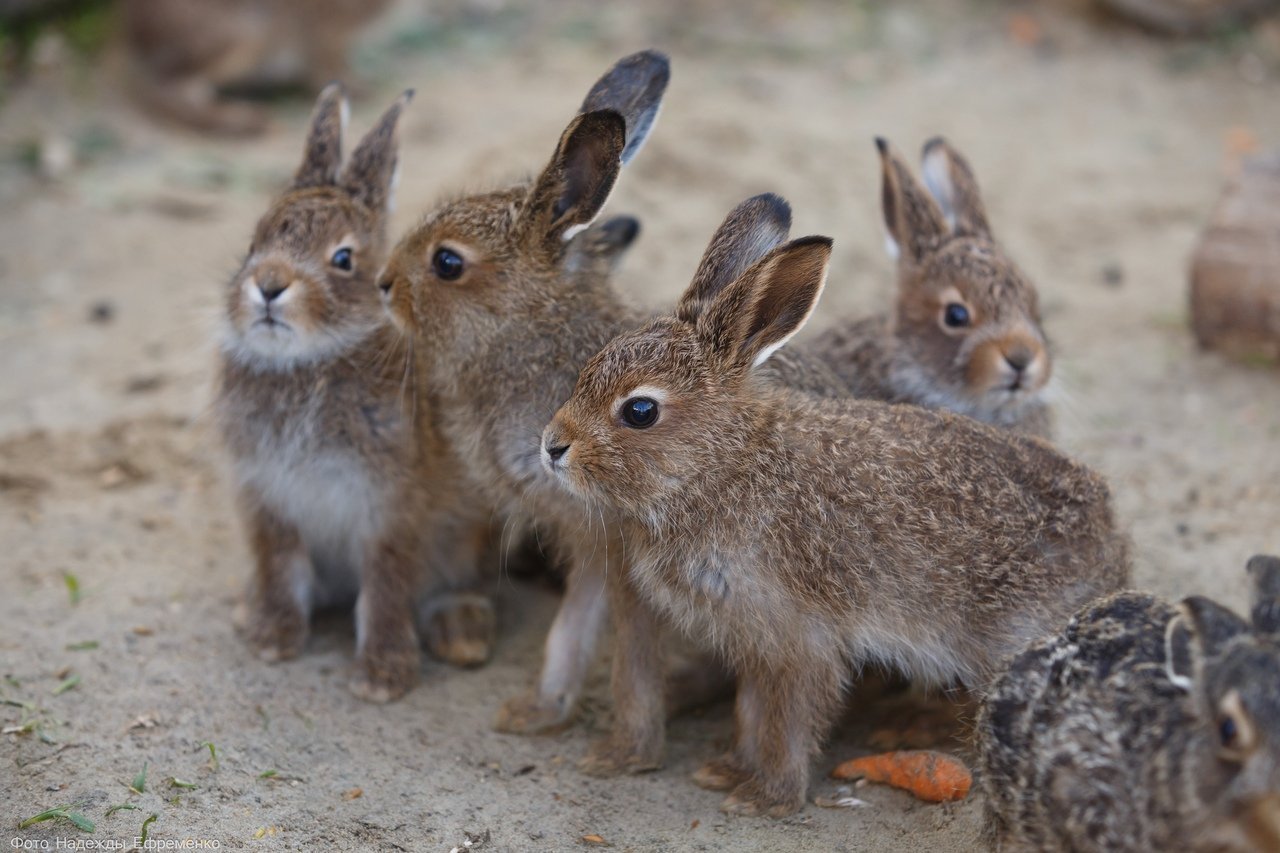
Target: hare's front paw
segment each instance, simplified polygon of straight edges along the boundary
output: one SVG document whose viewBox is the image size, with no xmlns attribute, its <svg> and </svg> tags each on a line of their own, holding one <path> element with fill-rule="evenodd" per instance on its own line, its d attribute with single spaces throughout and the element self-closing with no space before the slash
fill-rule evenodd
<svg viewBox="0 0 1280 853">
<path fill-rule="evenodd" d="M 307 617 L 300 611 L 270 609 L 250 604 L 237 613 L 236 618 L 247 642 L 252 646 L 260 659 L 269 662 L 275 662 L 295 658 L 301 653 L 307 641 L 309 628 Z"/>
<path fill-rule="evenodd" d="M 419 658 L 415 648 L 396 652 L 384 651 L 375 656 L 367 655 L 357 663 L 357 671 L 348 684 L 350 690 L 357 697 L 370 702 L 385 703 L 399 698 L 409 691 L 417 681 L 419 667 Z"/>
<path fill-rule="evenodd" d="M 535 692 L 531 691 L 506 701 L 500 709 L 494 723 L 494 728 L 501 732 L 526 735 L 551 733 L 566 727 L 572 720 L 572 704 L 565 698 L 555 701 L 545 701 Z"/>
<path fill-rule="evenodd" d="M 740 765 L 733 755 L 728 754 L 707 763 L 693 774 L 692 779 L 695 784 L 705 789 L 720 791 L 731 790 L 742 784 L 750 777 L 750 773 Z"/>
<path fill-rule="evenodd" d="M 475 594 L 459 596 L 447 606 L 433 613 L 424 632 L 427 649 L 437 659 L 456 666 L 473 667 L 487 663 L 493 653 L 496 621 L 493 605 L 487 597 Z"/>
<path fill-rule="evenodd" d="M 612 777 L 627 774 L 636 774 L 660 769 L 662 765 L 662 750 L 660 745 L 627 743 L 620 742 L 611 737 L 605 737 L 594 742 L 578 765 L 580 771 L 593 777 Z"/>
<path fill-rule="evenodd" d="M 799 811 L 804 805 L 804 792 L 787 792 L 770 790 L 758 780 L 752 779 L 737 786 L 721 806 L 721 811 L 730 814 L 746 816 L 765 816 L 773 818 L 785 817 Z"/>
</svg>

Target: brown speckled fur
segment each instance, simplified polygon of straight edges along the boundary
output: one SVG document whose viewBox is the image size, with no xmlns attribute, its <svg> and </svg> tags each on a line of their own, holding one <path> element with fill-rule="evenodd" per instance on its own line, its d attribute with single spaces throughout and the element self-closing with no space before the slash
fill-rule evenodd
<svg viewBox="0 0 1280 853">
<path fill-rule="evenodd" d="M 809 237 L 776 248 L 701 307 L 621 335 L 586 364 L 571 398 L 545 429 L 543 460 L 567 492 L 622 516 L 630 577 L 640 596 L 693 636 L 716 647 L 738 672 L 737 739 L 732 753 L 698 775 L 702 784 L 733 788 L 724 808 L 736 813 L 783 815 L 802 807 L 810 757 L 824 736 L 847 680 L 866 664 L 884 664 L 923 682 L 985 686 L 1000 662 L 1032 638 L 1057 629 L 1082 602 L 1122 587 L 1128 578 L 1127 543 L 1115 530 L 1107 486 L 1098 476 L 1037 440 L 1019 437 L 950 413 L 864 401 L 822 399 L 761 381 L 754 364 L 788 339 L 810 315 L 824 282 L 831 241 Z M 645 643 L 634 643 L 615 659 L 615 715 L 627 731 L 613 742 L 615 756 L 645 754 L 661 734 L 661 684 Z M 646 430 L 622 422 L 622 404 L 633 395 L 659 399 L 659 420 Z M 558 463 L 550 451 L 565 447 Z"/>
<path fill-rule="evenodd" d="M 1280 558 L 1259 556 L 1248 561 L 1254 586 L 1252 623 L 1206 599 L 1193 597 L 1176 606 L 1149 594 L 1125 592 L 1088 605 L 1061 632 L 1032 643 L 1014 659 L 987 696 L 980 715 L 981 773 L 992 850 L 1052 853 L 1142 853 L 1165 850 L 1266 852 L 1280 849 L 1280 624 Z M 1229 720 L 1231 740 L 1225 742 L 1223 724 Z"/>
<path fill-rule="evenodd" d="M 335 85 L 320 95 L 303 159 L 293 184 L 259 220 L 246 261 L 229 285 L 216 412 L 231 457 L 256 568 L 244 618 L 248 638 L 266 660 L 297 656 L 306 641 L 310 612 L 316 607 L 356 602 L 358 668 L 350 687 L 363 698 L 382 702 L 406 692 L 418 676 L 418 619 L 423 621 L 432 653 L 457 664 L 477 664 L 488 658 L 494 626 L 490 601 L 470 590 L 478 583 L 476 555 L 488 518 L 481 506 L 469 507 L 450 493 L 458 475 L 435 434 L 429 401 L 407 393 L 414 356 L 386 322 L 373 282 L 386 251 L 385 226 L 396 161 L 396 129 L 407 95 L 391 108 L 343 165 L 342 139 L 345 102 Z M 353 250 L 353 269 L 345 272 L 330 263 L 342 245 Z M 265 325 L 264 290 L 280 291 L 267 305 L 276 326 Z"/>
<path fill-rule="evenodd" d="M 1041 328 L 1036 289 L 993 239 L 972 170 L 962 156 L 941 139 L 934 139 L 924 147 L 924 169 L 931 196 L 892 149 L 881 141 L 884 215 L 889 234 L 898 249 L 898 289 L 892 313 L 837 323 L 800 348 L 831 365 L 856 396 L 953 410 L 987 423 L 1046 438 L 1051 434 L 1051 411 L 1043 396 L 1053 368 L 1049 345 Z M 969 327 L 950 328 L 941 319 L 948 303 L 964 304 L 972 318 Z M 1007 358 L 1027 362 L 1020 377 Z"/>
</svg>

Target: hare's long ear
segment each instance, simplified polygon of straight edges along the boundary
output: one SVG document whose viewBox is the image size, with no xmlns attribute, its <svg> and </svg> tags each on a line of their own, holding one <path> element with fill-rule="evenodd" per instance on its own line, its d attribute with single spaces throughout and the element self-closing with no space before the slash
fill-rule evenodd
<svg viewBox="0 0 1280 853">
<path fill-rule="evenodd" d="M 311 117 L 303 159 L 294 177 L 293 187 L 298 188 L 332 185 L 336 183 L 342 162 L 342 140 L 349 114 L 347 100 L 340 84 L 331 82 L 319 95 Z"/>
<path fill-rule="evenodd" d="M 398 128 L 401 115 L 414 96 L 413 90 L 406 90 L 384 114 L 357 146 L 341 175 L 340 183 L 356 199 L 374 211 L 381 213 L 389 212 L 392 206 L 394 189 L 398 174 Z"/>
<path fill-rule="evenodd" d="M 991 232 L 975 176 L 967 160 L 941 137 L 935 137 L 925 144 L 922 155 L 922 171 L 927 188 L 937 202 L 951 230 L 957 235 L 991 237 Z"/>
<path fill-rule="evenodd" d="M 814 236 L 799 239 L 774 249 L 721 291 L 702 311 L 695 324 L 698 334 L 729 371 L 745 371 L 762 363 L 797 332 L 813 312 L 824 286 L 831 252 L 832 239 Z"/>
<path fill-rule="evenodd" d="M 614 187 L 621 168 L 621 157 L 625 144 L 625 119 L 612 109 L 585 113 L 575 118 L 564 133 L 550 163 L 536 181 L 521 212 L 520 227 L 525 234 L 537 241 L 565 241 L 590 224 L 600 213 Z"/>
<path fill-rule="evenodd" d="M 1256 555 L 1248 561 L 1246 569 L 1252 581 L 1251 619 L 1254 630 L 1264 634 L 1280 634 L 1280 557 L 1268 555 Z"/>
<path fill-rule="evenodd" d="M 646 50 L 624 57 L 599 79 L 586 96 L 579 112 L 583 114 L 600 110 L 613 110 L 624 118 L 626 126 L 626 142 L 621 156 L 622 164 L 629 163 L 643 146 L 656 119 L 670 78 L 670 62 L 666 55 L 658 51 Z"/>
<path fill-rule="evenodd" d="M 946 237 L 949 232 L 946 219 L 937 205 L 885 139 L 877 137 L 876 144 L 880 154 L 882 169 L 882 205 L 890 252 L 896 257 L 917 264 Z"/>
<path fill-rule="evenodd" d="M 761 194 L 748 199 L 734 208 L 715 232 L 702 259 L 690 285 L 682 296 L 676 310 L 676 316 L 686 322 L 693 323 L 706 306 L 726 287 L 737 279 L 752 265 L 787 239 L 791 224 L 791 209 L 786 201 L 774 194 Z"/>
<path fill-rule="evenodd" d="M 1185 689 L 1189 689 L 1191 681 L 1207 659 L 1216 657 L 1232 639 L 1249 631 L 1249 624 L 1229 609 L 1203 596 L 1192 596 L 1183 600 L 1178 609 L 1179 613 L 1171 622 L 1166 633 L 1166 667 L 1172 681 Z M 1187 632 L 1187 639 L 1181 639 L 1183 630 Z"/>
</svg>

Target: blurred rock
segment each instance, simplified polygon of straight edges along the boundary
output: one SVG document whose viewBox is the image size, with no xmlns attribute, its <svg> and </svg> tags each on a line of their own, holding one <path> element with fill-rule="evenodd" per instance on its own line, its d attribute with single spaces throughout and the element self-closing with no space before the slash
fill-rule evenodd
<svg viewBox="0 0 1280 853">
<path fill-rule="evenodd" d="M 1191 305 L 1193 329 L 1200 345 L 1242 360 L 1280 362 L 1280 153 L 1245 160 L 1239 176 L 1228 183 L 1191 261 Z"/>
</svg>

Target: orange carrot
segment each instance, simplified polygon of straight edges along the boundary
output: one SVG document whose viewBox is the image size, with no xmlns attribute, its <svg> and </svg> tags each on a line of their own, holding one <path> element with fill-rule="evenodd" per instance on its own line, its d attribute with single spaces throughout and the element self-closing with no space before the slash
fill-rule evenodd
<svg viewBox="0 0 1280 853">
<path fill-rule="evenodd" d="M 830 775 L 834 778 L 844 780 L 863 778 L 908 791 L 920 800 L 934 803 L 963 799 L 969 792 L 973 780 L 969 771 L 958 759 L 944 753 L 922 750 L 888 752 L 849 760 L 836 767 Z"/>
</svg>

